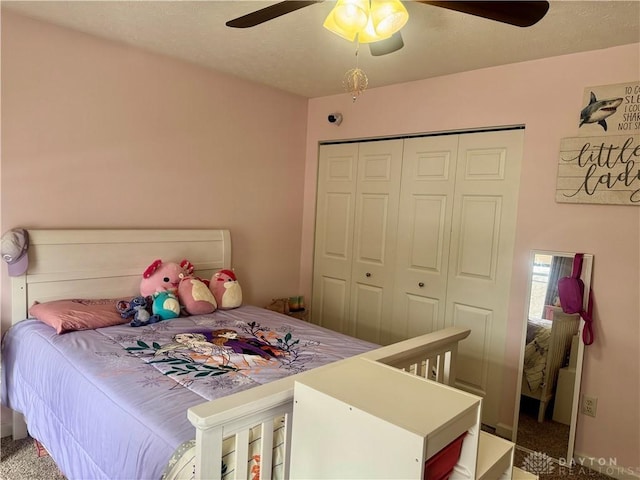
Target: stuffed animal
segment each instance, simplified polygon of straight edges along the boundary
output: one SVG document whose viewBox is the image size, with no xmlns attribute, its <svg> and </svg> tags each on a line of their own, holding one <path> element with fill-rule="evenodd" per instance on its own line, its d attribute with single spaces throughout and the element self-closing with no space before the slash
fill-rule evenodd
<svg viewBox="0 0 640 480">
<path fill-rule="evenodd" d="M 159 315 L 150 315 L 149 310 L 151 301 L 151 297 L 137 296 L 129 301 L 121 300 L 116 303 L 116 308 L 121 315 L 121 317 L 127 319 L 133 317 L 130 323 L 131 327 L 136 327 L 148 325 L 163 320 Z"/>
<path fill-rule="evenodd" d="M 182 305 L 187 313 L 192 315 L 213 313 L 217 308 L 217 303 L 213 294 L 202 280 L 192 276 L 186 276 L 181 279 L 178 288 L 178 296 Z"/>
<path fill-rule="evenodd" d="M 213 313 L 217 308 L 215 299 L 208 288 L 208 281 L 204 281 L 198 277 L 193 277 L 194 265 L 186 259 L 179 264 L 185 274 L 181 277 L 177 292 L 178 297 L 183 308 L 186 313 L 192 315 Z"/>
<path fill-rule="evenodd" d="M 232 309 L 241 306 L 242 302 L 242 291 L 235 274 L 232 270 L 224 269 L 217 272 L 212 276 L 209 287 L 215 298 L 219 309 Z"/>
<path fill-rule="evenodd" d="M 172 262 L 163 262 L 159 259 L 153 262 L 145 271 L 140 286 L 141 295 L 152 295 L 154 299 L 154 313 L 164 316 L 168 314 L 166 310 L 182 312 L 193 315 L 211 313 L 217 309 L 216 299 L 207 284 L 208 282 L 193 276 L 194 266 L 186 259 L 179 264 Z M 171 292 L 177 297 L 178 305 L 173 304 L 169 307 L 165 302 L 170 300 L 169 296 L 159 296 L 160 292 Z"/>
<path fill-rule="evenodd" d="M 152 295 L 152 313 L 161 317 L 162 320 L 166 320 L 179 317 L 181 311 L 181 307 L 178 298 L 174 292 L 167 290 L 163 291 L 157 292 Z"/>
<path fill-rule="evenodd" d="M 164 263 L 159 259 L 153 262 L 144 272 L 140 285 L 140 294 L 143 296 L 148 296 L 161 291 L 170 291 L 177 292 L 178 287 L 181 279 L 191 273 L 188 268 L 183 267 L 190 263 L 184 261 L 180 264 L 169 262 Z"/>
</svg>

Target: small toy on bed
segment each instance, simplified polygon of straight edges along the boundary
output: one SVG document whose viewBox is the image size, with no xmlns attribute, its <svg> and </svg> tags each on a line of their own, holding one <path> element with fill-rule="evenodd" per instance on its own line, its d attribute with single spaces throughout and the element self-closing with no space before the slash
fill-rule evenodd
<svg viewBox="0 0 640 480">
<path fill-rule="evenodd" d="M 174 292 L 167 290 L 163 291 L 152 294 L 152 313 L 161 317 L 162 320 L 166 320 L 179 317 L 181 312 L 181 306 L 177 296 Z"/>
<path fill-rule="evenodd" d="M 121 300 L 116 303 L 116 308 L 123 318 L 127 319 L 133 317 L 130 323 L 132 327 L 144 326 L 161 321 L 163 319 L 158 315 L 153 315 L 149 312 L 151 303 L 151 297 L 137 296 L 130 300 L 132 301 Z"/>
<path fill-rule="evenodd" d="M 214 296 L 207 285 L 199 278 L 191 276 L 186 276 L 181 279 L 178 288 L 178 296 L 186 312 L 192 315 L 212 313 L 219 307 Z"/>
<path fill-rule="evenodd" d="M 217 272 L 212 276 L 209 287 L 215 298 L 219 309 L 232 309 L 241 306 L 242 302 L 242 291 L 235 274 L 232 270 L 224 269 Z"/>
<path fill-rule="evenodd" d="M 179 284 L 177 294 L 185 313 L 191 315 L 206 314 L 214 312 L 217 308 L 217 304 L 215 298 L 210 291 L 206 282 L 199 278 L 193 275 L 194 267 L 192 263 L 185 259 L 179 264 L 184 272 Z"/>
<path fill-rule="evenodd" d="M 177 292 L 178 287 L 181 279 L 190 274 L 189 269 L 184 269 L 188 262 L 184 261 L 180 264 L 172 262 L 163 262 L 158 258 L 144 271 L 140 286 L 140 294 L 143 296 L 148 296 L 161 291 L 170 291 Z"/>
<path fill-rule="evenodd" d="M 194 267 L 192 263 L 185 259 L 180 264 L 173 262 L 164 262 L 158 258 L 145 270 L 140 286 L 140 295 L 153 295 L 154 301 L 160 292 L 171 292 L 177 297 L 178 305 L 174 304 L 164 310 L 178 311 L 177 315 L 168 318 L 174 318 L 181 313 L 192 315 L 213 313 L 217 308 L 216 300 L 205 281 L 193 275 Z M 162 313 L 158 310 L 153 312 L 162 316 L 168 312 Z M 159 300 L 158 305 L 164 300 Z"/>
<path fill-rule="evenodd" d="M 181 310 L 181 305 L 178 296 L 178 287 L 181 280 L 187 274 L 188 270 L 184 267 L 185 262 L 179 264 L 172 262 L 167 262 L 157 259 L 144 271 L 140 286 L 140 295 L 151 298 L 151 311 L 153 315 L 158 315 L 162 321 L 180 316 Z"/>
</svg>

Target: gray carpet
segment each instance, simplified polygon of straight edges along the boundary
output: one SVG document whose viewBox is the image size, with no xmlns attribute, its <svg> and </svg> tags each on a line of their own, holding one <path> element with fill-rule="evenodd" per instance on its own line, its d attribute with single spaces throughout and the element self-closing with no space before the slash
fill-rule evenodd
<svg viewBox="0 0 640 480">
<path fill-rule="evenodd" d="M 570 426 L 552 420 L 548 415 L 544 422 L 537 422 L 538 408 L 538 401 L 532 402 L 533 408 L 528 408 L 527 401 L 531 399 L 523 398 L 519 417 L 517 441 L 518 445 L 530 450 L 537 452 L 543 452 L 549 456 L 558 459 L 560 458 L 565 459 L 567 455 L 567 451 Z M 550 413 L 552 408 L 548 408 Z"/>
<path fill-rule="evenodd" d="M 32 438 L 28 437 L 22 440 L 14 441 L 9 437 L 3 437 L 0 443 L 0 479 L 5 480 L 65 480 L 65 479 L 50 456 L 38 456 L 38 452 Z"/>
<path fill-rule="evenodd" d="M 539 402 L 522 396 L 518 427 L 517 441 L 519 448 L 514 457 L 514 465 L 539 475 L 540 480 L 556 480 L 567 478 L 578 480 L 584 479 L 597 480 L 611 480 L 611 477 L 590 469 L 577 465 L 572 468 L 566 467 L 566 458 L 570 427 L 561 423 L 552 420 L 553 405 L 549 406 L 544 422 L 537 422 Z M 564 460 L 564 464 L 552 461 L 550 457 Z"/>
</svg>

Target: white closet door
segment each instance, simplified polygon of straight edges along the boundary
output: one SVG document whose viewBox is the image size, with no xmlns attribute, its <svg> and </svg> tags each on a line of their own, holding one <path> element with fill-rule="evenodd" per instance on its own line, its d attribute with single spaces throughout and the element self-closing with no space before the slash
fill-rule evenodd
<svg viewBox="0 0 640 480">
<path fill-rule="evenodd" d="M 403 140 L 385 140 L 360 143 L 357 174 L 356 203 L 351 296 L 350 335 L 376 343 L 386 343 L 391 327 L 398 211 L 403 145 Z"/>
<path fill-rule="evenodd" d="M 322 326 L 339 332 L 348 333 L 349 304 L 351 283 L 353 236 L 353 230 L 355 215 L 356 175 L 358 160 L 358 143 L 349 144 L 321 145 L 319 159 L 315 242 L 312 311 L 312 321 Z"/>
<path fill-rule="evenodd" d="M 471 335 L 459 346 L 456 387 L 484 397 L 482 411 L 483 423 L 495 426 L 497 422 L 503 370 L 511 276 L 524 130 L 461 134 L 459 144 L 447 292 L 446 324 L 471 328 Z"/>
<path fill-rule="evenodd" d="M 458 135 L 419 137 L 405 140 L 397 242 L 396 285 L 394 297 L 393 324 L 390 341 L 394 342 L 438 330 L 444 326 L 450 239 L 458 145 Z"/>
</svg>

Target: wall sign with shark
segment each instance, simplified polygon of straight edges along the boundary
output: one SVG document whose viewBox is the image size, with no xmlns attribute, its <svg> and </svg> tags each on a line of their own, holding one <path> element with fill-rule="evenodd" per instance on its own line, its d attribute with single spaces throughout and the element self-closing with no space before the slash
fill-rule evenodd
<svg viewBox="0 0 640 480">
<path fill-rule="evenodd" d="M 580 112 L 578 134 L 582 136 L 601 135 L 622 135 L 632 133 L 640 133 L 640 82 L 594 87 L 588 87 L 584 90 L 583 107 Z"/>
<path fill-rule="evenodd" d="M 640 82 L 585 88 L 584 101 L 579 117 L 578 131 L 579 137 L 562 139 L 560 151 L 556 192 L 556 201 L 562 203 L 610 204 L 623 205 L 640 205 Z"/>
</svg>

